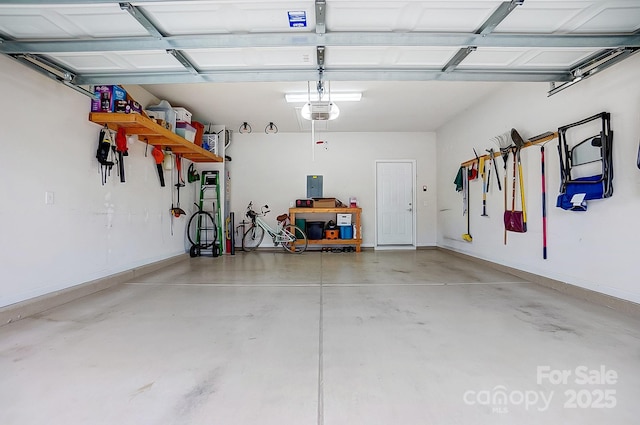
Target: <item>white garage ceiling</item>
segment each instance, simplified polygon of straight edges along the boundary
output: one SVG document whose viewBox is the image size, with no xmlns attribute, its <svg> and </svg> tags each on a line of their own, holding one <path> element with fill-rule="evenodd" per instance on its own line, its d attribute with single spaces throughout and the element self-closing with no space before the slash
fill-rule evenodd
<svg viewBox="0 0 640 425">
<path fill-rule="evenodd" d="M 283 131 L 297 131 L 308 128 L 299 119 L 294 105 L 284 103 L 284 93 L 307 91 L 307 81 L 331 81 L 331 91 L 363 91 L 362 102 L 340 104 L 341 118 L 328 124 L 333 131 L 432 131 L 504 82 L 555 82 L 560 86 L 590 75 L 634 53 L 640 46 L 640 0 L 560 1 L 552 0 L 500 1 L 469 0 L 429 1 L 326 0 L 302 1 L 217 0 L 116 2 L 101 0 L 76 1 L 18 0 L 0 3 L 0 51 L 74 88 L 95 84 L 141 84 L 157 96 L 192 109 L 199 119 L 236 126 L 246 120 L 260 130 L 271 120 Z"/>
</svg>

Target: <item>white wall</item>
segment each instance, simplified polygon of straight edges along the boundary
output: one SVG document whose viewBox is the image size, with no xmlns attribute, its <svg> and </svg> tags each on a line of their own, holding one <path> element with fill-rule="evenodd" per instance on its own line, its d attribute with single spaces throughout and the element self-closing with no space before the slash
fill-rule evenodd
<svg viewBox="0 0 640 425">
<path fill-rule="evenodd" d="M 232 174 L 232 209 L 241 221 L 248 200 L 272 206 L 272 218 L 288 209 L 290 201 L 306 196 L 306 175 L 324 175 L 324 194 L 346 201 L 355 195 L 363 209 L 364 245 L 375 245 L 375 160 L 416 159 L 418 189 L 427 184 L 428 192 L 417 191 L 417 245 L 438 245 L 640 303 L 637 279 L 635 236 L 639 234 L 640 226 L 636 217 L 639 205 L 640 173 L 635 164 L 640 132 L 640 83 L 636 78 L 640 55 L 632 58 L 551 98 L 546 98 L 547 84 L 511 84 L 441 128 L 436 135 L 432 133 L 325 133 L 329 150 L 317 145 L 313 161 L 310 134 L 296 133 L 235 135 L 227 154 L 234 158 L 228 166 Z M 126 160 L 127 183 L 121 184 L 114 173 L 103 187 L 95 155 L 99 127 L 87 120 L 90 99 L 25 68 L 5 57 L 0 57 L 0 127 L 2 131 L 3 163 L 0 169 L 0 247 L 3 276 L 0 285 L 0 307 L 185 252 L 184 228 L 187 217 L 173 220 L 174 228 L 171 235 L 171 187 L 159 188 L 153 159 L 144 156 L 145 144 L 130 140 L 130 155 Z M 472 183 L 472 243 L 463 242 L 459 236 L 466 231 L 459 193 L 455 192 L 453 182 L 459 163 L 472 157 L 472 147 L 489 148 L 489 139 L 515 126 L 526 138 L 602 111 L 611 111 L 614 134 L 615 193 L 611 199 L 590 202 L 588 213 L 569 212 L 554 208 L 559 176 L 555 141 L 547 145 L 549 260 L 541 259 L 541 223 L 539 148 L 528 148 L 523 153 L 530 228 L 526 234 L 509 234 L 508 246 L 502 244 L 502 194 L 493 189 L 489 196 L 489 218 L 480 217 L 481 192 L 479 183 Z M 193 184 L 181 192 L 182 207 L 191 214 L 196 188 Z M 158 101 L 138 90 L 134 96 L 143 104 Z M 54 192 L 54 205 L 45 205 L 45 191 Z"/>
<path fill-rule="evenodd" d="M 249 134 L 233 133 L 233 141 L 226 153 L 233 158 L 227 165 L 231 173 L 232 210 L 236 212 L 236 223 L 241 222 L 249 200 L 257 206 L 268 204 L 272 212 L 267 218 L 273 225 L 277 215 L 288 211 L 291 201 L 300 198 L 306 198 L 306 175 L 323 175 L 324 197 L 335 197 L 346 203 L 355 195 L 362 210 L 363 244 L 369 246 L 375 245 L 375 160 L 404 159 L 416 160 L 418 190 L 417 195 L 417 246 L 434 246 L 436 241 L 436 189 L 435 133 L 325 133 L 320 136 L 328 144 L 315 146 L 315 157 L 314 161 L 310 133 L 281 133 L 269 135 L 257 132 Z M 422 191 L 423 184 L 428 186 L 427 192 Z"/>
<path fill-rule="evenodd" d="M 631 58 L 550 98 L 546 96 L 548 84 L 511 84 L 442 127 L 437 133 L 438 187 L 438 244 L 471 255 L 639 303 L 637 237 L 640 233 L 640 170 L 635 166 L 640 136 L 640 81 L 637 77 L 640 66 L 640 55 Z M 612 198 L 588 202 L 588 211 L 583 213 L 565 211 L 555 207 L 559 184 L 559 163 L 556 139 L 545 146 L 546 155 L 548 230 L 548 260 L 542 260 L 542 241 L 540 149 L 536 147 L 524 149 L 522 154 L 528 215 L 528 232 L 523 234 L 509 233 L 507 246 L 503 246 L 503 198 L 494 185 L 488 199 L 488 218 L 481 217 L 481 182 L 471 182 L 471 231 L 473 243 L 462 242 L 461 236 L 466 230 L 466 219 L 462 214 L 462 195 L 455 192 L 453 181 L 460 163 L 473 157 L 472 147 L 484 149 L 491 147 L 490 138 L 514 127 L 526 138 L 578 121 L 604 111 L 611 112 L 611 121 L 614 134 L 614 194 Z"/>
<path fill-rule="evenodd" d="M 0 168 L 0 271 L 0 307 L 185 252 L 184 229 L 186 218 L 174 219 L 174 230 L 171 236 L 171 194 L 168 176 L 166 188 L 160 188 L 153 159 L 144 156 L 145 144 L 135 141 L 129 141 L 129 157 L 125 158 L 127 183 L 120 183 L 114 169 L 106 185 L 102 187 L 99 165 L 95 157 L 100 126 L 87 121 L 90 108 L 89 98 L 32 71 L 3 56 L 0 60 L 0 120 L 2 152 L 2 164 Z M 193 189 L 181 192 L 181 203 L 186 211 L 193 201 Z M 54 192 L 54 204 L 45 206 L 45 191 Z M 149 99 L 141 99 L 138 91 L 137 99 L 144 104 Z"/>
</svg>

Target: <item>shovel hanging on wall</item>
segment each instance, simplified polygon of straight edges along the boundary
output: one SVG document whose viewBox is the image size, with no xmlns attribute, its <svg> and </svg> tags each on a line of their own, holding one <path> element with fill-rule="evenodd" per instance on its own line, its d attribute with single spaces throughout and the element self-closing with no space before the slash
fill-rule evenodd
<svg viewBox="0 0 640 425">
<path fill-rule="evenodd" d="M 510 231 L 520 233 L 526 232 L 526 224 L 523 211 L 515 211 L 516 185 L 516 177 L 517 161 L 516 154 L 514 151 L 513 158 L 513 169 L 512 192 L 512 203 L 511 210 L 506 210 L 504 213 L 504 219 L 505 231 Z"/>
</svg>

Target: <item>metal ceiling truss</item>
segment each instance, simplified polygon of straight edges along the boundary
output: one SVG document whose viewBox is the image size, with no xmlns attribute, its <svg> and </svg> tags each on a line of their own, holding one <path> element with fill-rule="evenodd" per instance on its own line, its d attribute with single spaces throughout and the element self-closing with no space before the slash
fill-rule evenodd
<svg viewBox="0 0 640 425">
<path fill-rule="evenodd" d="M 134 6 L 128 2 L 121 2 L 119 5 L 121 9 L 126 11 L 139 23 L 146 29 L 150 36 L 160 41 L 165 35 L 157 27 L 146 15 L 143 10 L 136 6 Z M 195 67 L 182 51 L 175 49 L 168 49 L 165 51 L 174 57 L 193 75 L 197 75 L 198 71 Z"/>
<path fill-rule="evenodd" d="M 492 32 L 498 24 L 504 20 L 515 8 L 517 6 L 523 4 L 524 0 L 512 0 L 508 2 L 503 2 L 481 26 L 475 33 L 484 37 Z M 475 45 L 461 48 L 458 51 L 445 66 L 441 71 L 448 73 L 453 71 L 458 65 L 464 61 L 468 55 L 477 50 L 477 46 Z"/>
<path fill-rule="evenodd" d="M 500 5 L 485 22 L 481 25 L 479 29 L 476 33 L 481 35 L 485 35 L 490 33 L 518 6 L 522 5 L 524 2 L 524 0 L 512 0 L 503 2 Z"/>
<path fill-rule="evenodd" d="M 328 47 L 379 46 L 390 47 L 397 46 L 416 47 L 464 47 L 468 46 L 485 47 L 526 48 L 592 48 L 599 49 L 625 47 L 640 47 L 640 34 L 587 34 L 583 35 L 529 34 L 516 34 L 494 33 L 484 35 L 472 33 L 446 32 L 419 32 L 407 33 L 385 32 L 330 32 L 325 34 L 309 33 L 207 34 L 166 36 L 159 39 L 152 37 L 125 37 L 76 40 L 8 40 L 0 44 L 0 53 L 32 53 L 39 54 L 116 51 L 123 52 L 131 51 L 207 49 L 219 48 L 315 46 L 322 45 Z"/>
<path fill-rule="evenodd" d="M 0 52 L 64 84 L 93 97 L 93 93 L 77 86 L 100 84 L 148 84 L 202 82 L 282 81 L 313 81 L 318 73 L 327 80 L 344 81 L 421 81 L 432 80 L 455 81 L 518 81 L 564 83 L 559 86 L 553 85 L 549 96 L 626 58 L 640 49 L 640 33 L 622 34 L 519 34 L 496 33 L 492 32 L 523 0 L 503 1 L 475 33 L 444 32 L 326 32 L 326 0 L 315 0 L 315 32 L 304 33 L 298 32 L 277 33 L 165 35 L 161 32 L 140 6 L 135 6 L 128 2 L 118 2 L 120 8 L 129 14 L 149 32 L 149 37 L 115 37 L 94 39 L 46 40 L 24 40 L 0 39 Z M 364 47 L 449 47 L 459 49 L 442 69 L 372 68 L 325 69 L 325 52 L 332 47 L 356 47 Z M 198 69 L 189 59 L 185 51 L 194 49 L 257 48 L 290 47 L 316 47 L 318 69 L 242 69 L 208 70 Z M 464 59 L 479 48 L 501 48 L 590 48 L 601 50 L 573 69 L 481 69 L 457 68 Z M 166 72 L 92 73 L 76 74 L 45 55 L 72 53 L 109 52 L 129 52 L 134 51 L 164 51 L 174 56 L 186 71 Z M 57 5 L 66 4 L 114 4 L 114 0 L 9 0 L 2 3 L 11 4 Z M 135 0 L 136 5 L 152 2 L 157 3 L 171 0 Z"/>
<path fill-rule="evenodd" d="M 447 73 L 439 69 L 383 68 L 351 68 L 345 69 L 337 68 L 323 69 L 322 74 L 326 80 L 337 81 L 429 81 L 433 80 L 452 81 L 493 81 L 516 82 L 563 82 L 571 80 L 570 72 L 563 70 L 550 70 L 540 71 L 530 70 L 472 69 L 466 68 Z M 185 72 L 165 72 L 103 73 L 78 75 L 74 81 L 78 84 L 166 84 L 208 82 L 272 82 L 295 81 L 315 81 L 318 77 L 318 69 L 228 69 L 224 70 L 201 71 L 195 76 Z"/>
<path fill-rule="evenodd" d="M 147 30 L 150 35 L 155 38 L 160 39 L 164 36 L 145 14 L 143 10 L 138 7 L 134 6 L 130 3 L 126 2 L 120 2 L 119 5 L 121 9 L 126 11 Z"/>
</svg>

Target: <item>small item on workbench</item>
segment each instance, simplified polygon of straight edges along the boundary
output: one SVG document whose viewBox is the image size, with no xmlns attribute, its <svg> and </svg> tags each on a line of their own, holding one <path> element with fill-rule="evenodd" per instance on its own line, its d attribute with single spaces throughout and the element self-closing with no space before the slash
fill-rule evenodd
<svg viewBox="0 0 640 425">
<path fill-rule="evenodd" d="M 161 187 L 165 187 L 164 175 L 163 170 L 162 164 L 165 156 L 161 149 L 156 146 L 155 145 L 152 151 L 152 157 L 153 155 L 155 161 L 160 182 Z"/>
<path fill-rule="evenodd" d="M 128 155 L 127 138 L 125 130 L 123 127 L 120 127 L 117 132 L 116 137 L 116 150 L 118 154 L 119 171 L 120 177 L 120 181 L 124 183 L 125 181 L 125 173 L 123 157 Z"/>
</svg>

